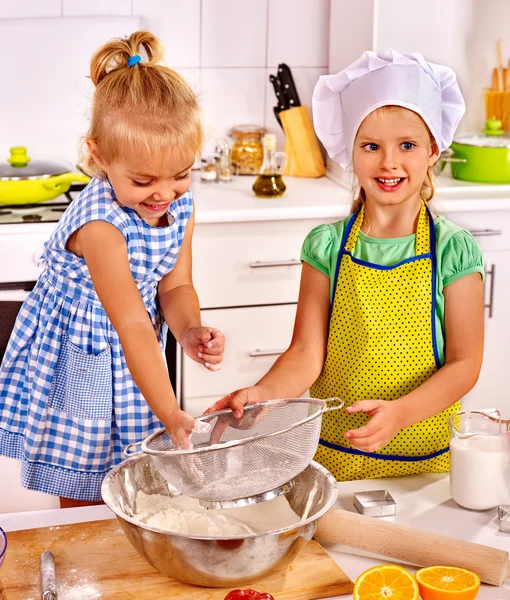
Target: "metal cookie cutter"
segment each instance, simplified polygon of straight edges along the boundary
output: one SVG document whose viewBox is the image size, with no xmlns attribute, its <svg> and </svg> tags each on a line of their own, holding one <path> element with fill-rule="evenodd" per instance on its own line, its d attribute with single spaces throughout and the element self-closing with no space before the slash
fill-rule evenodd
<svg viewBox="0 0 510 600">
<path fill-rule="evenodd" d="M 500 505 L 498 508 L 498 514 L 499 532 L 510 533 L 510 505 Z"/>
<path fill-rule="evenodd" d="M 374 517 L 379 517 L 392 516 L 396 514 L 396 505 L 395 501 L 391 495 L 387 490 L 372 490 L 374 491 L 361 492 L 354 494 L 354 505 L 359 512 L 364 515 Z"/>
</svg>

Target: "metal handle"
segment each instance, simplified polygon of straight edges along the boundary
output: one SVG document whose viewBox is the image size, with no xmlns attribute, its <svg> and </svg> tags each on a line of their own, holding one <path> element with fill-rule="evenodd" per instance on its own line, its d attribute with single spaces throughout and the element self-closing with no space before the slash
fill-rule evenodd
<svg viewBox="0 0 510 600">
<path fill-rule="evenodd" d="M 249 355 L 251 357 L 255 357 L 274 356 L 278 356 L 284 353 L 286 351 L 284 350 L 265 350 L 267 351 L 257 349 L 257 350 L 250 352 Z"/>
<path fill-rule="evenodd" d="M 271 267 L 292 266 L 296 266 L 301 265 L 301 261 L 296 259 L 288 259 L 290 260 L 274 261 L 256 261 L 249 264 L 249 268 L 264 268 Z"/>
<path fill-rule="evenodd" d="M 475 237 L 482 237 L 497 236 L 502 235 L 502 230 L 490 229 L 481 229 L 479 230 L 470 230 L 470 233 Z"/>
<path fill-rule="evenodd" d="M 340 403 L 340 404 L 336 406 L 328 407 L 326 406 L 322 413 L 324 413 L 344 408 L 344 401 L 339 398 L 335 397 L 331 398 L 329 398 L 324 401 L 326 402 L 330 402 L 335 401 Z"/>
<path fill-rule="evenodd" d="M 450 157 L 445 157 L 441 156 L 439 160 L 442 162 L 455 163 L 466 163 L 467 161 L 468 160 L 464 158 Z"/>
<path fill-rule="evenodd" d="M 488 310 L 488 317 L 492 319 L 494 312 L 494 297 L 495 275 L 495 264 L 492 264 L 490 269 L 486 270 L 486 277 L 490 276 L 489 298 L 489 302 L 483 306 Z"/>
<path fill-rule="evenodd" d="M 141 454 L 142 452 L 140 451 L 131 453 L 130 450 L 134 447 L 139 446 L 144 442 L 142 441 L 137 441 L 139 442 L 132 443 L 125 447 L 123 451 L 123 454 L 128 457 L 132 456 L 136 454 Z"/>
</svg>

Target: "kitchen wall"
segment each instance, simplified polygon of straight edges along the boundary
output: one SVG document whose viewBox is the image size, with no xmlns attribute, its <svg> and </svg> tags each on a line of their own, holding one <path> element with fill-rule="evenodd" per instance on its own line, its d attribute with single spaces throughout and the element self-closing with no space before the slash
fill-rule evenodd
<svg viewBox="0 0 510 600">
<path fill-rule="evenodd" d="M 279 62 L 286 62 L 292 68 L 302 103 L 309 105 L 313 88 L 319 76 L 327 72 L 330 0 L 0 0 L 0 37 L 3 51 L 0 84 L 0 160 L 6 159 L 10 145 L 26 145 L 31 156 L 48 156 L 76 160 L 78 141 L 85 131 L 93 87 L 87 77 L 89 61 L 94 49 L 111 38 L 126 35 L 138 28 L 147 28 L 159 36 L 165 45 L 167 64 L 181 73 L 199 93 L 204 110 L 204 120 L 209 141 L 221 138 L 231 125 L 246 123 L 262 124 L 283 138 L 273 113 L 275 99 L 268 77 Z"/>
<path fill-rule="evenodd" d="M 473 112 L 473 120 L 476 124 L 476 129 L 480 129 L 484 122 L 485 116 L 483 93 L 483 89 L 491 86 L 493 69 L 497 64 L 496 42 L 499 38 L 501 41 L 503 58 L 503 66 L 507 67 L 510 56 L 510 0 L 475 0 L 473 21 L 474 25 L 474 34 L 472 38 L 472 42 L 467 49 L 467 58 L 469 62 L 469 73 L 470 77 L 468 101 Z"/>
</svg>

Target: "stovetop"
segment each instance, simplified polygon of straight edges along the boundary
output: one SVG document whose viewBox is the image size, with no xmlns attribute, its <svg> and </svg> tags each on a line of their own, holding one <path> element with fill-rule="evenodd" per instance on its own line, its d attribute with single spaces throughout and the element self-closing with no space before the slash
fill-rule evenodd
<svg viewBox="0 0 510 600">
<path fill-rule="evenodd" d="M 5 204 L 0 204 L 0 225 L 9 224 L 32 223 L 48 223 L 57 222 L 61 217 L 73 199 L 85 186 L 85 184 L 72 184 L 69 191 L 54 200 L 41 203 L 32 203 L 11 205 Z"/>
</svg>

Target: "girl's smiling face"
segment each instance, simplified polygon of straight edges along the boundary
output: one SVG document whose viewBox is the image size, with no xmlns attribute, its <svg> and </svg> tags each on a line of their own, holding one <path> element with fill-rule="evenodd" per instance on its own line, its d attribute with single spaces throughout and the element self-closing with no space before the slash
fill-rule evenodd
<svg viewBox="0 0 510 600">
<path fill-rule="evenodd" d="M 177 152 L 170 152 L 163 159 L 158 161 L 139 153 L 135 156 L 127 156 L 121 160 L 117 160 L 107 164 L 102 163 L 97 148 L 92 148 L 89 142 L 89 147 L 96 161 L 106 173 L 109 181 L 113 187 L 117 200 L 121 205 L 134 210 L 144 221 L 153 226 L 167 225 L 166 214 L 171 204 L 189 190 L 191 179 L 191 168 L 195 159 L 195 153 L 191 150 L 184 150 Z"/>
<path fill-rule="evenodd" d="M 427 175 L 427 171 L 436 161 L 439 155 L 438 148 L 421 117 L 413 111 L 398 106 L 384 106 L 374 111 L 367 116 L 359 127 L 354 144 L 353 155 L 354 169 L 368 201 L 372 201 L 382 205 L 396 205 L 410 199 L 419 200 L 422 187 Z"/>
</svg>

